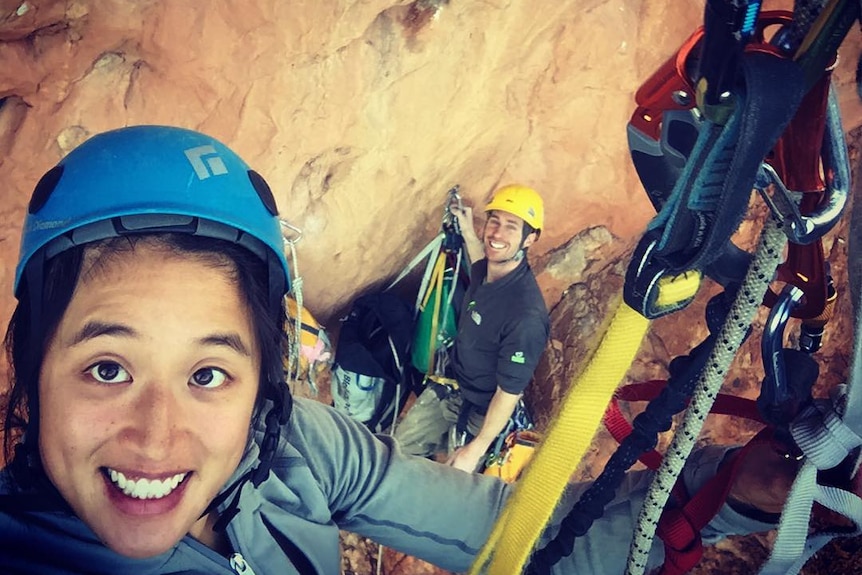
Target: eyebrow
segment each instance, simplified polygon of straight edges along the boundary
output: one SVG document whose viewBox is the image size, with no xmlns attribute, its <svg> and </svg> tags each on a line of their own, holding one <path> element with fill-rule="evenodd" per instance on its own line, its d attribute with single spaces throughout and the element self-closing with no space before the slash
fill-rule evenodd
<svg viewBox="0 0 862 575">
<path fill-rule="evenodd" d="M 250 357 L 251 355 L 248 349 L 244 344 L 241 337 L 238 334 L 231 332 L 225 333 L 215 333 L 199 339 L 198 343 L 202 345 L 210 345 L 225 346 L 232 349 L 243 356 Z"/>
<path fill-rule="evenodd" d="M 493 220 L 503 225 L 508 225 L 517 227 L 520 223 L 514 219 L 504 218 L 497 215 L 493 214 L 488 217 L 488 221 Z"/>
<path fill-rule="evenodd" d="M 513 219 L 506 218 L 496 213 L 493 212 L 488 215 L 488 220 L 494 219 L 502 223 L 515 223 L 517 226 L 517 220 Z"/>
<path fill-rule="evenodd" d="M 100 322 L 101 321 L 89 321 L 72 338 L 70 346 L 73 346 L 88 340 L 105 335 L 127 337 L 135 337 L 138 333 L 130 327 L 121 324 Z"/>
<path fill-rule="evenodd" d="M 132 338 L 138 336 L 138 332 L 132 328 L 123 324 L 94 321 L 90 321 L 72 337 L 70 347 L 101 336 L 115 336 Z M 251 354 L 239 335 L 233 331 L 224 333 L 214 333 L 198 339 L 197 344 L 207 346 L 225 346 L 248 358 Z"/>
</svg>

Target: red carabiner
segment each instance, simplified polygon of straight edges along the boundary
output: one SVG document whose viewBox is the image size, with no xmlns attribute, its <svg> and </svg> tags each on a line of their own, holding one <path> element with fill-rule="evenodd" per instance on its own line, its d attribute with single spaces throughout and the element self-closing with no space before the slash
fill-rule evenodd
<svg viewBox="0 0 862 575">
<path fill-rule="evenodd" d="M 825 191 L 825 185 L 822 175 L 822 145 L 825 131 L 824 122 L 831 77 L 831 72 L 827 71 L 804 98 L 796 114 L 777 143 L 772 156 L 768 160 L 789 189 L 804 192 L 799 207 L 801 215 L 814 214 L 822 199 Z M 820 316 L 826 308 L 829 293 L 826 264 L 822 242 L 819 238 L 815 242 L 805 245 L 789 243 L 786 260 L 777 268 L 776 280 L 799 288 L 804 294 L 802 301 L 792 311 L 793 318 L 808 319 Z M 771 288 L 764 297 L 764 304 L 771 308 L 779 296 Z"/>
</svg>

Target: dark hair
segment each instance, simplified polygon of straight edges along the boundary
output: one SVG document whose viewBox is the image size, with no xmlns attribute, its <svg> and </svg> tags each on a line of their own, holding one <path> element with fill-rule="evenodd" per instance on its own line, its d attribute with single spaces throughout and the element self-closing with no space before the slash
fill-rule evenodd
<svg viewBox="0 0 862 575">
<path fill-rule="evenodd" d="M 279 310 L 270 310 L 267 264 L 248 250 L 228 241 L 176 233 L 152 233 L 103 240 L 65 250 L 46 263 L 40 301 L 35 309 L 29 287 L 30 276 L 25 273 L 18 291 L 19 302 L 12 316 L 5 338 L 6 351 L 9 359 L 11 384 L 4 422 L 4 460 L 15 470 L 31 466 L 32 461 L 38 461 L 38 379 L 45 350 L 70 302 L 76 286 L 84 270 L 85 254 L 90 250 L 98 250 L 91 267 L 99 266 L 113 258 L 130 251 L 141 242 L 195 258 L 208 265 L 227 271 L 235 281 L 250 312 L 261 356 L 260 381 L 252 423 L 257 425 L 265 399 L 284 396 L 286 386 L 283 382 L 283 356 L 285 333 L 285 307 L 282 299 Z M 31 265 L 40 265 L 38 257 Z"/>
</svg>

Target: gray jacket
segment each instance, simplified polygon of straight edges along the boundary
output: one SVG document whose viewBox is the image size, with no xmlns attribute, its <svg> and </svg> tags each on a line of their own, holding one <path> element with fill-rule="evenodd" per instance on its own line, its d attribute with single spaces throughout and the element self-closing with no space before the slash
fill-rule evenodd
<svg viewBox="0 0 862 575">
<path fill-rule="evenodd" d="M 354 532 L 452 571 L 466 571 L 487 537 L 511 487 L 490 477 L 461 472 L 426 460 L 403 455 L 389 438 L 376 438 L 362 426 L 319 402 L 296 399 L 290 423 L 273 464 L 271 475 L 256 489 L 247 482 L 240 491 L 238 515 L 228 524 L 227 533 L 235 553 L 225 558 L 188 535 L 164 555 L 144 560 L 124 558 L 105 547 L 82 521 L 65 510 L 24 511 L 0 506 L 0 572 L 38 574 L 78 573 L 139 575 L 160 574 L 233 574 L 280 575 L 301 574 L 338 575 L 340 571 L 339 529 Z M 632 530 L 649 478 L 647 473 L 630 473 L 617 499 L 585 537 L 578 539 L 573 555 L 556 566 L 555 573 L 621 573 Z M 773 526 L 746 519 L 725 506 L 703 534 L 708 542 L 729 534 L 766 530 Z M 687 485 L 694 488 L 712 475 L 725 450 L 709 449 L 694 453 L 686 472 Z M 233 479 L 255 466 L 259 449 L 253 441 Z M 556 515 L 563 516 L 586 485 L 573 485 Z M 6 471 L 0 474 L 0 494 L 26 496 L 15 491 Z M 661 548 L 656 546 L 653 560 L 661 560 Z"/>
</svg>

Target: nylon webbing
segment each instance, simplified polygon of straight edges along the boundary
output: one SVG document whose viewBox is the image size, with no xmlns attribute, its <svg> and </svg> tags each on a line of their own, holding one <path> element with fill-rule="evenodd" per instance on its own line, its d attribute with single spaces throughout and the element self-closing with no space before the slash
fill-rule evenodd
<svg viewBox="0 0 862 575">
<path fill-rule="evenodd" d="M 500 515 L 488 539 L 470 569 L 470 574 L 513 575 L 521 572 L 532 550 L 546 526 L 570 478 L 591 443 L 615 388 L 627 372 L 638 350 L 650 322 L 627 305 L 620 303 L 599 347 L 581 375 L 574 381 L 535 456 Z"/>
<path fill-rule="evenodd" d="M 435 372 L 434 367 L 436 356 L 436 342 L 438 334 L 438 326 L 442 296 L 444 286 L 445 264 L 446 257 L 445 253 L 441 251 L 438 256 L 432 275 L 432 280 L 431 285 L 422 302 L 422 309 L 426 306 L 432 290 L 435 296 L 432 312 L 431 333 L 429 337 L 428 364 L 426 374 L 430 375 Z"/>
<path fill-rule="evenodd" d="M 694 268 L 703 269 L 721 254 L 743 218 L 761 161 L 769 152 L 794 115 L 806 91 L 802 70 L 795 62 L 767 54 L 751 53 L 741 61 L 745 79 L 745 88 L 735 95 L 738 101 L 730 120 L 724 127 L 706 121 L 701 129 L 697 142 L 667 203 L 650 224 L 649 229 L 664 228 L 656 255 L 670 264 L 671 271 L 677 273 Z"/>
<path fill-rule="evenodd" d="M 715 399 L 730 365 L 757 311 L 782 256 L 782 248 L 786 239 L 780 227 L 770 219 L 764 226 L 756 252 L 742 285 L 720 332 L 696 387 L 683 422 L 675 434 L 662 462 L 662 466 L 652 482 L 641 511 L 630 549 L 626 575 L 641 575 L 645 571 L 649 554 L 659 520 L 672 490 L 692 449 Z"/>
<path fill-rule="evenodd" d="M 844 406 L 844 386 L 840 386 L 833 395 L 833 400 L 817 400 L 815 405 L 806 409 L 792 427 L 793 436 L 806 458 L 795 480 L 783 510 L 776 539 L 769 559 L 760 571 L 760 575 L 773 575 L 796 574 L 811 556 L 834 537 L 859 535 L 862 522 L 862 500 L 858 495 L 842 489 L 817 483 L 817 470 L 833 468 L 847 456 L 852 448 L 862 444 L 862 440 L 844 425 L 840 416 Z M 809 536 L 809 518 L 815 501 L 853 521 L 855 531 L 825 532 Z"/>
<path fill-rule="evenodd" d="M 770 558 L 760 571 L 760 575 L 797 574 L 809 558 L 833 538 L 859 535 L 862 531 L 862 499 L 855 493 L 817 483 L 817 470 L 833 467 L 850 453 L 851 449 L 862 444 L 862 309 L 860 277 L 862 270 L 862 203 L 857 196 L 852 203 L 849 226 L 847 260 L 851 301 L 853 305 L 854 331 L 850 370 L 846 388 L 840 388 L 834 393 L 831 406 L 821 401 L 803 412 L 792 428 L 793 437 L 805 455 L 806 459 L 794 483 L 783 511 L 777 535 Z M 809 535 L 809 519 L 814 501 L 850 519 L 855 525 L 855 531 L 830 531 Z M 859 471 L 859 456 L 852 467 L 851 477 Z"/>
<path fill-rule="evenodd" d="M 430 262 L 436 261 L 436 251 L 440 249 L 445 236 L 445 232 L 440 232 L 412 259 L 392 282 L 386 287 L 384 291 L 390 290 L 412 271 L 416 266 L 433 252 L 435 253 L 435 257 L 430 258 Z M 427 280 L 431 270 L 426 267 L 426 272 L 419 290 L 420 298 L 426 286 Z"/>
</svg>

